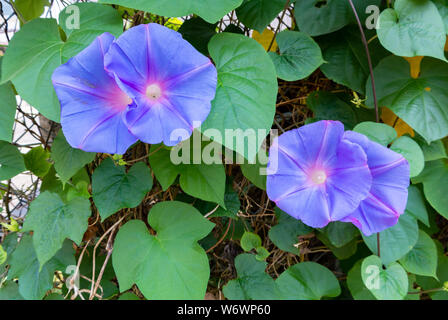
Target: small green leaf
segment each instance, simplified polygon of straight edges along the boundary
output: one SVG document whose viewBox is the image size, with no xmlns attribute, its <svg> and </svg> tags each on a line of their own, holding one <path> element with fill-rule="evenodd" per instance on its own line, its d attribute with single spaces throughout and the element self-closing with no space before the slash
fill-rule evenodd
<svg viewBox="0 0 448 320">
<path fill-rule="evenodd" d="M 113 266 L 122 292 L 128 290 L 135 283 L 147 299 L 204 299 L 209 275 L 209 263 L 206 253 L 199 245 L 197 241 L 203 238 L 213 229 L 214 225 L 208 221 L 193 207 L 184 203 L 173 201 L 158 202 L 149 212 L 148 223 L 158 234 L 154 236 L 150 233 L 144 222 L 135 220 L 127 222 L 119 231 L 116 237 L 112 257 Z"/>
<path fill-rule="evenodd" d="M 22 238 L 17 248 L 12 254 L 9 262 L 10 266 L 8 277 L 15 278 L 19 278 L 19 292 L 22 297 L 28 300 L 39 300 L 43 298 L 48 290 L 53 288 L 54 271 L 58 270 L 64 272 L 67 266 L 76 264 L 73 247 L 71 242 L 66 240 L 61 248 L 51 260 L 49 260 L 41 269 L 33 245 L 33 238 L 26 233 Z"/>
<path fill-rule="evenodd" d="M 425 161 L 430 161 L 442 159 L 447 159 L 448 157 L 445 147 L 442 140 L 438 140 L 434 141 L 429 144 L 420 137 L 416 138 L 416 140 L 419 144 L 423 152 Z"/>
<path fill-rule="evenodd" d="M 32 149 L 26 154 L 24 156 L 24 161 L 26 168 L 38 177 L 43 178 L 48 172 L 52 165 L 49 161 L 48 161 L 50 157 L 50 153 L 42 147 L 39 146 Z"/>
<path fill-rule="evenodd" d="M 311 233 L 313 229 L 307 226 L 300 221 L 292 217 L 278 208 L 277 206 L 275 209 L 275 213 L 278 219 L 278 224 L 272 227 L 269 231 L 269 237 L 274 244 L 280 249 L 284 251 L 290 252 L 294 254 L 299 255 L 300 253 L 298 248 L 293 246 L 299 242 L 299 236 Z"/>
<path fill-rule="evenodd" d="M 316 42 L 309 36 L 304 33 L 294 31 L 284 30 L 277 35 L 276 38 L 281 55 L 271 52 L 269 54 L 276 68 L 278 78 L 288 81 L 294 81 L 303 79 L 307 77 L 317 69 L 324 62 L 320 48 Z"/>
<path fill-rule="evenodd" d="M 101 0 L 98 2 L 105 3 L 115 4 L 140 10 L 167 17 L 178 17 L 190 15 L 194 13 L 211 23 L 215 23 L 228 13 L 239 6 L 242 2 L 242 0 L 219 0 L 218 2 L 214 0 L 203 0 L 199 1 L 195 0 Z"/>
<path fill-rule="evenodd" d="M 364 259 L 361 268 L 361 273 L 364 284 L 378 300 L 401 300 L 408 294 L 408 278 L 406 272 L 398 263 L 394 262 L 388 265 L 386 269 L 383 269 L 382 263 L 379 257 L 373 255 Z"/>
<path fill-rule="evenodd" d="M 335 221 L 328 224 L 322 231 L 328 239 L 332 245 L 339 248 L 346 245 L 359 235 L 359 231 L 353 224 Z"/>
<path fill-rule="evenodd" d="M 250 161 L 253 161 L 272 125 L 274 119 L 278 89 L 277 77 L 274 65 L 263 47 L 254 40 L 242 35 L 230 33 L 220 33 L 213 37 L 209 44 L 209 52 L 215 63 L 218 71 L 218 86 L 215 98 L 212 103 L 212 108 L 210 114 L 201 128 L 201 132 L 215 141 L 240 154 Z M 234 135 L 228 135 L 229 130 L 233 130 Z M 216 135 L 216 129 L 220 134 L 220 139 Z M 224 136 L 224 141 L 217 141 L 222 139 Z"/>
<path fill-rule="evenodd" d="M 334 274 L 327 268 L 315 262 L 302 262 L 290 267 L 279 276 L 276 281 L 282 299 L 293 300 L 319 300 L 323 297 L 336 297 L 340 295 L 341 291 L 339 283 Z"/>
<path fill-rule="evenodd" d="M 9 179 L 21 173 L 26 170 L 23 157 L 18 148 L 6 142 L 0 141 L 0 181 Z"/>
<path fill-rule="evenodd" d="M 424 232 L 420 230 L 419 233 L 419 237 L 417 242 L 413 249 L 409 252 L 402 258 L 399 261 L 406 270 L 408 272 L 419 275 L 436 277 L 437 265 L 437 249 L 435 244 L 433 240 Z"/>
<path fill-rule="evenodd" d="M 238 274 L 238 278 L 230 281 L 223 287 L 223 292 L 225 297 L 230 300 L 266 300 L 277 299 L 278 295 L 275 282 L 265 271 L 267 263 L 263 261 L 258 261 L 254 255 L 250 254 L 241 254 L 235 258 L 235 267 Z"/>
<path fill-rule="evenodd" d="M 430 1 L 400 0 L 396 0 L 394 4 L 394 9 L 390 8 L 383 11 L 380 16 L 378 21 L 379 27 L 377 30 L 379 40 L 385 48 L 398 56 L 414 57 L 415 56 L 430 56 L 446 61 L 444 54 L 444 47 L 446 39 L 446 33 L 444 23 L 435 5 Z"/>
<path fill-rule="evenodd" d="M 68 143 L 65 138 L 61 130 L 56 137 L 53 143 L 51 157 L 54 161 L 54 167 L 62 182 L 64 184 L 70 180 L 79 170 L 87 164 L 93 161 L 96 155 L 95 153 L 88 153 L 81 150 L 72 148 Z"/>
<path fill-rule="evenodd" d="M 150 170 L 144 162 L 139 162 L 132 166 L 127 174 L 123 166 L 116 166 L 112 159 L 108 158 L 102 162 L 100 166 L 94 171 L 92 178 L 92 194 L 94 202 L 98 209 L 103 220 L 107 219 L 111 215 L 124 208 L 133 208 L 139 205 L 145 196 L 152 187 L 153 184 Z"/>
<path fill-rule="evenodd" d="M 248 252 L 256 248 L 261 247 L 262 244 L 261 239 L 257 234 L 250 232 L 246 231 L 241 239 L 241 246 L 244 251 Z"/>
<path fill-rule="evenodd" d="M 65 239 L 68 238 L 74 241 L 75 243 L 80 244 L 83 236 L 88 226 L 88 218 L 91 214 L 89 200 L 82 198 L 76 198 L 67 203 L 63 202 L 59 195 L 48 192 L 44 192 L 39 195 L 31 204 L 25 220 L 23 231 L 34 231 L 33 240 L 35 250 L 41 269 L 45 263 L 51 259 L 62 246 Z"/>
<path fill-rule="evenodd" d="M 369 122 L 364 122 L 357 125 L 353 130 L 366 136 L 371 140 L 380 144 L 386 146 L 396 139 L 397 133 L 394 128 L 386 124 L 381 123 Z"/>
<path fill-rule="evenodd" d="M 404 156 L 409 163 L 410 167 L 410 178 L 414 177 L 421 173 L 424 167 L 425 163 L 424 156 L 423 152 L 417 143 L 411 138 L 407 136 L 402 136 L 395 140 L 390 149 Z"/>
<path fill-rule="evenodd" d="M 381 232 L 380 233 L 380 248 L 381 260 L 384 265 L 388 265 L 398 260 L 408 253 L 414 246 L 417 242 L 418 238 L 418 225 L 416 220 L 411 215 L 404 213 L 406 214 L 401 215 L 396 225 Z M 364 242 L 375 255 L 377 254 L 377 234 L 374 234 L 368 237 L 363 235 Z"/>
<path fill-rule="evenodd" d="M 375 298 L 371 292 L 365 285 L 362 279 L 361 274 L 361 268 L 363 260 L 359 260 L 349 271 L 347 275 L 347 285 L 354 300 L 374 300 Z"/>
<path fill-rule="evenodd" d="M 448 93 L 445 89 L 448 85 L 448 64 L 436 59 L 425 57 L 421 63 L 421 71 L 419 77 L 415 79 L 411 77 L 409 64 L 405 59 L 395 56 L 391 56 L 382 60 L 374 70 L 374 75 L 376 83 L 376 89 L 379 105 L 388 107 L 399 117 L 408 124 L 424 138 L 428 143 L 443 138 L 448 135 L 448 110 L 444 107 L 448 102 Z M 371 85 L 371 80 L 367 81 L 366 90 L 367 97 L 366 106 L 373 106 L 373 97 Z"/>
</svg>

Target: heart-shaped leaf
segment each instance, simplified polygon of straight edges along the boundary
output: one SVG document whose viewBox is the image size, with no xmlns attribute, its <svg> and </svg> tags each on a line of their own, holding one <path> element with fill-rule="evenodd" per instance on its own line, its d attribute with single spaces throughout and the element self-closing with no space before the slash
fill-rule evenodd
<svg viewBox="0 0 448 320">
<path fill-rule="evenodd" d="M 402 136 L 394 141 L 390 149 L 404 156 L 409 163 L 410 167 L 410 178 L 414 177 L 421 173 L 424 167 L 425 163 L 423 152 L 418 144 L 411 138 L 407 136 Z"/>
<path fill-rule="evenodd" d="M 19 150 L 14 146 L 10 144 L 0 140 L 0 181 L 9 179 L 17 175 L 26 170 L 23 157 Z"/>
<path fill-rule="evenodd" d="M 284 0 L 244 0 L 243 4 L 237 8 L 236 13 L 238 18 L 246 27 L 257 30 L 258 32 L 262 33 L 265 28 L 277 17 L 281 10 L 285 7 L 286 1 Z"/>
</svg>

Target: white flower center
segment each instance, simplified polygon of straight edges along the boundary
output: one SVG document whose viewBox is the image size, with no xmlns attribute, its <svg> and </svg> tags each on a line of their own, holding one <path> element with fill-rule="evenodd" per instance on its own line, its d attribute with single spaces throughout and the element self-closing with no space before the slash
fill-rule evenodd
<svg viewBox="0 0 448 320">
<path fill-rule="evenodd" d="M 162 91 L 160 87 L 156 84 L 151 84 L 153 85 L 149 85 L 146 90 L 146 95 L 148 99 L 153 100 L 158 100 L 161 96 L 162 95 Z"/>
<path fill-rule="evenodd" d="M 322 184 L 326 181 L 327 177 L 326 173 L 322 170 L 315 170 L 311 175 L 311 180 L 316 184 Z"/>
</svg>

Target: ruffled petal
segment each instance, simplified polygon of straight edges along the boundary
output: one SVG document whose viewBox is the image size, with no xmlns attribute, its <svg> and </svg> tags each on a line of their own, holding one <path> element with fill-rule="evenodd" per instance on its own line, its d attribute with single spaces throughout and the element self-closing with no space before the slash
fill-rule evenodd
<svg viewBox="0 0 448 320">
<path fill-rule="evenodd" d="M 105 33 L 93 41 L 89 46 L 67 62 L 56 69 L 52 76 L 52 81 L 61 105 L 61 123 L 64 134 L 70 145 L 88 152 L 99 152 L 115 154 L 124 154 L 128 147 L 138 140 L 128 129 L 124 122 L 124 113 L 131 100 L 117 85 L 114 79 L 104 70 L 104 54 L 114 40 L 113 34 Z"/>
<path fill-rule="evenodd" d="M 141 140 L 148 143 L 159 143 L 163 141 L 167 146 L 175 145 L 179 140 L 170 138 L 174 130 L 178 129 L 183 130 L 187 134 L 183 139 L 187 139 L 192 132 L 193 128 L 198 127 L 207 117 L 211 109 L 211 102 L 215 96 L 217 81 L 217 72 L 210 59 L 201 54 L 178 33 L 165 27 L 155 24 L 148 24 L 135 27 L 127 31 L 113 43 L 105 58 L 105 65 L 107 70 L 113 73 L 120 87 L 130 95 L 136 102 L 136 107 L 131 109 L 126 118 L 129 130 Z M 154 85 L 159 91 L 155 98 L 148 98 L 148 89 Z M 135 46 L 144 42 L 143 50 L 136 50 Z M 155 132 L 157 127 L 163 132 Z"/>
<path fill-rule="evenodd" d="M 410 180 L 410 174 L 408 161 L 401 155 L 377 143 L 371 141 L 363 135 L 355 132 L 349 131 L 345 133 L 344 138 L 361 146 L 366 152 L 368 159 L 368 163 L 372 176 L 372 186 L 368 196 L 365 200 L 361 202 L 359 208 L 344 219 L 344 221 L 353 223 L 367 236 L 384 230 L 396 224 L 400 215 L 404 213 L 406 207 Z"/>
</svg>

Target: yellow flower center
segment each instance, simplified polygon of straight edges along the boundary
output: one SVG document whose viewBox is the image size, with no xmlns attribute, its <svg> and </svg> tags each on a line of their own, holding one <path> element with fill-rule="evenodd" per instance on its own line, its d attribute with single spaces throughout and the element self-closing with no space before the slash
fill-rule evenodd
<svg viewBox="0 0 448 320">
<path fill-rule="evenodd" d="M 147 98 L 154 101 L 154 100 L 158 100 L 161 96 L 162 95 L 162 91 L 160 87 L 156 84 L 151 84 L 153 85 L 149 85 L 146 90 L 146 94 Z"/>
<path fill-rule="evenodd" d="M 311 179 L 314 183 L 319 185 L 325 183 L 327 177 L 326 173 L 322 170 L 315 170 L 311 175 Z"/>
</svg>

